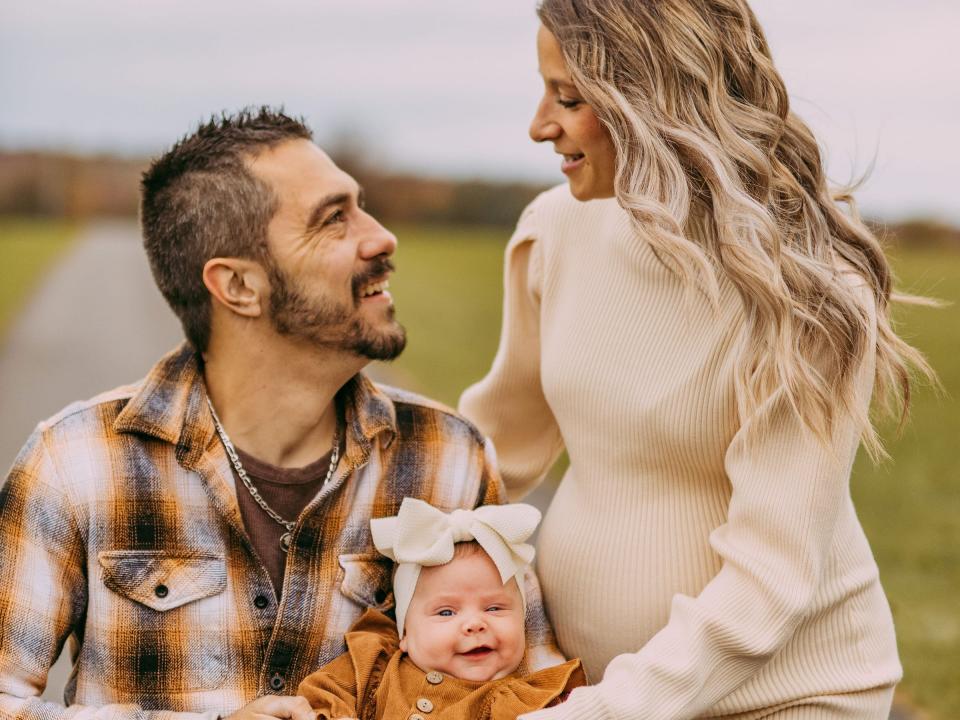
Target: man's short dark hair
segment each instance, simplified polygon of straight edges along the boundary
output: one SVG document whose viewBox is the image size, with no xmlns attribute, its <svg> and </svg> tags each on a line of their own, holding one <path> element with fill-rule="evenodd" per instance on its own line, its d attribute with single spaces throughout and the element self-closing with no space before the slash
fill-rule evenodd
<svg viewBox="0 0 960 720">
<path fill-rule="evenodd" d="M 206 351 L 210 336 L 211 299 L 202 279 L 202 268 L 213 257 L 239 257 L 270 262 L 267 240 L 267 227 L 277 208 L 277 198 L 270 187 L 251 173 L 245 161 L 287 140 L 312 138 L 312 133 L 302 119 L 289 117 L 281 110 L 262 107 L 258 109 L 246 108 L 232 115 L 215 116 L 151 163 L 142 178 L 140 216 L 144 244 L 156 284 L 181 322 L 187 338 L 197 351 Z"/>
</svg>

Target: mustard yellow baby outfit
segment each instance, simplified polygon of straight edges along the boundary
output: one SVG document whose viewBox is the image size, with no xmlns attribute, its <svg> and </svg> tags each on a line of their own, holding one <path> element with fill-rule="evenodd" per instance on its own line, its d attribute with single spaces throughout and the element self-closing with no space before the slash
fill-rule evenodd
<svg viewBox="0 0 960 720">
<path fill-rule="evenodd" d="M 548 707 L 562 701 L 571 690 L 586 682 L 579 660 L 574 660 L 527 675 L 512 674 L 501 679 L 484 682 L 462 680 L 436 671 L 427 672 L 416 666 L 400 648 L 395 622 L 378 611 L 368 609 L 345 636 L 347 652 L 304 679 L 297 690 L 318 713 L 318 720 L 335 720 L 339 718 L 357 718 L 365 720 L 514 720 L 523 713 Z"/>
</svg>

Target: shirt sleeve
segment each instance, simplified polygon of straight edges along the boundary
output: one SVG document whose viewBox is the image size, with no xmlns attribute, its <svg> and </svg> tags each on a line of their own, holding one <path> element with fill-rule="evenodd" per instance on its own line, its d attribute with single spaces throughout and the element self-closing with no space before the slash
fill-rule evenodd
<svg viewBox="0 0 960 720">
<path fill-rule="evenodd" d="M 56 464 L 45 444 L 43 430 L 37 429 L 20 452 L 0 492 L 0 717 L 21 720 L 134 720 L 216 720 L 218 713 L 187 713 L 144 710 L 137 705 L 115 704 L 96 707 L 80 705 L 65 706 L 42 700 L 40 696 L 46 685 L 48 673 L 71 633 L 81 632 L 87 601 L 85 563 L 85 544 L 74 506 L 58 481 Z"/>
<path fill-rule="evenodd" d="M 543 393 L 540 370 L 540 301 L 543 279 L 542 244 L 537 238 L 536 201 L 525 210 L 507 247 L 505 258 L 503 315 L 499 347 L 492 366 L 486 377 L 465 391 L 459 402 L 459 410 L 493 440 L 499 452 L 500 468 L 509 498 L 517 501 L 537 486 L 563 450 L 563 442 L 556 421 Z"/>
<path fill-rule="evenodd" d="M 711 534 L 710 543 L 723 560 L 721 569 L 696 598 L 680 595 L 674 597 L 668 622 L 638 653 L 618 655 L 608 665 L 600 684 L 575 690 L 561 706 L 523 715 L 521 720 L 683 720 L 699 716 L 759 671 L 785 645 L 801 622 L 812 613 L 840 512 L 849 502 L 849 477 L 861 432 L 854 415 L 868 411 L 874 376 L 874 337 L 855 377 L 856 412 L 838 416 L 829 444 L 810 435 L 782 388 L 774 392 L 736 434 L 726 452 L 725 466 L 732 490 L 726 522 Z"/>
<path fill-rule="evenodd" d="M 357 707 L 358 687 L 356 677 L 356 670 L 352 656 L 348 653 L 344 653 L 323 667 L 307 676 L 298 687 L 297 694 L 306 698 L 317 715 L 318 720 L 337 720 L 341 718 L 359 718 Z"/>
<path fill-rule="evenodd" d="M 358 707 L 359 698 L 370 696 L 391 657 L 398 649 L 399 640 L 394 622 L 378 611 L 368 609 L 345 635 L 347 651 L 308 676 L 300 684 L 296 693 L 307 699 L 320 720 L 337 720 L 341 718 L 355 718 L 367 715 L 366 708 Z"/>
</svg>

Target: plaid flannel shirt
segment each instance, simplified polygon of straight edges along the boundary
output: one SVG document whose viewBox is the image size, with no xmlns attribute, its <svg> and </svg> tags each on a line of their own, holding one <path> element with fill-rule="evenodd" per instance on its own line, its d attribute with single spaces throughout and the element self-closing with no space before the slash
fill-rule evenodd
<svg viewBox="0 0 960 720">
<path fill-rule="evenodd" d="M 267 571 L 256 556 L 241 519 L 231 467 L 206 406 L 202 375 L 195 355 L 186 345 L 162 359 L 144 381 L 74 404 L 38 427 L 19 455 L 0 494 L 0 718 L 172 718 L 180 714 L 226 715 L 262 694 L 291 694 L 305 675 L 345 651 L 344 634 L 366 608 L 391 609 L 391 564 L 373 548 L 369 519 L 396 514 L 404 496 L 419 497 L 446 511 L 505 501 L 491 447 L 468 422 L 439 405 L 407 393 L 377 386 L 359 374 L 341 391 L 347 427 L 346 450 L 334 477 L 302 513 L 295 527 L 279 606 Z M 528 578 L 528 668 L 537 669 L 562 661 L 545 618 L 538 586 L 531 572 Z M 48 670 L 69 638 L 74 666 L 62 706 L 40 701 Z"/>
</svg>

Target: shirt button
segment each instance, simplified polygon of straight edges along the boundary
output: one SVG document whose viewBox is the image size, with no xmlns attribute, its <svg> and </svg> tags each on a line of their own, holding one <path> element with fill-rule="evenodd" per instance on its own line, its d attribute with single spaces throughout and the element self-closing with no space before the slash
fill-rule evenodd
<svg viewBox="0 0 960 720">
<path fill-rule="evenodd" d="M 158 584 L 154 590 L 155 595 L 159 598 L 164 598 L 168 596 L 169 590 L 167 586 L 163 584 Z"/>
<path fill-rule="evenodd" d="M 268 599 L 263 595 L 259 595 L 254 599 L 254 603 L 257 608 L 262 609 L 266 608 L 269 603 Z"/>
<path fill-rule="evenodd" d="M 416 702 L 417 708 L 422 712 L 426 713 L 430 713 L 434 709 L 434 705 L 429 699 L 425 698 L 419 698 Z"/>
<path fill-rule="evenodd" d="M 441 673 L 436 671 L 432 671 L 426 674 L 426 679 L 430 684 L 437 685 L 443 682 L 443 677 Z"/>
<path fill-rule="evenodd" d="M 408 720 L 426 720 L 423 716 L 417 713 L 414 713 L 409 716 Z"/>
<path fill-rule="evenodd" d="M 273 690 L 277 692 L 282 691 L 285 687 L 285 679 L 279 672 L 275 672 L 272 676 L 270 680 L 270 685 Z"/>
</svg>

